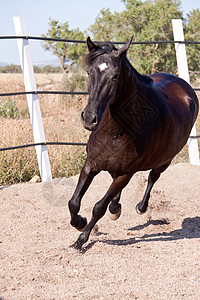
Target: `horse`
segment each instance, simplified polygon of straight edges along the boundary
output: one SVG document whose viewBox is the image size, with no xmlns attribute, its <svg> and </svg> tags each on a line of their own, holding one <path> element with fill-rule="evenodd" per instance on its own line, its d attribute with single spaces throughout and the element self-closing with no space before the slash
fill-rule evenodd
<svg viewBox="0 0 200 300">
<path fill-rule="evenodd" d="M 181 78 L 167 73 L 156 73 L 148 76 L 140 74 L 130 63 L 126 55 L 133 37 L 118 50 L 111 42 L 95 43 L 88 36 L 87 41 L 88 52 L 84 60 L 87 68 L 88 78 L 88 88 L 89 96 L 87 105 L 81 114 L 81 119 L 85 129 L 92 131 L 87 144 L 87 157 L 84 165 L 80 173 L 78 182 L 74 193 L 68 204 L 71 217 L 71 225 L 81 232 L 75 243 L 70 246 L 81 251 L 84 243 L 88 241 L 91 231 L 100 218 L 106 213 L 108 206 L 112 219 L 116 220 L 121 214 L 120 196 L 122 191 L 136 172 L 150 170 L 146 189 L 143 199 L 136 206 L 137 213 L 142 214 L 146 212 L 152 188 L 162 172 L 166 170 L 177 153 L 183 148 L 187 141 L 194 123 L 197 117 L 199 108 L 197 96 L 191 86 Z M 78 214 L 80 209 L 81 200 L 93 179 L 102 170 L 109 172 L 113 180 L 104 197 L 95 204 L 93 208 L 91 220 L 87 223 L 87 219 Z"/>
</svg>

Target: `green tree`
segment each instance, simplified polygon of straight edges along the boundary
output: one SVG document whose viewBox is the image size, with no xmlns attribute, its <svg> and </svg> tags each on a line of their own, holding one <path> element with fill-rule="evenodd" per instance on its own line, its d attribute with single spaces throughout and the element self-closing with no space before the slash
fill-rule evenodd
<svg viewBox="0 0 200 300">
<path fill-rule="evenodd" d="M 43 41 L 42 45 L 45 51 L 50 51 L 59 58 L 61 68 L 62 68 L 63 72 L 68 73 L 73 63 L 78 63 L 80 60 L 81 56 L 85 53 L 86 49 L 86 48 L 85 44 L 75 43 L 64 42 L 50 41 Z M 70 30 L 69 27 L 68 22 L 63 23 L 63 24 L 56 20 L 50 18 L 49 24 L 50 28 L 48 29 L 47 33 L 42 35 L 43 37 L 63 39 L 78 40 L 83 40 L 85 39 L 84 35 L 78 28 Z"/>
<path fill-rule="evenodd" d="M 199 23 L 200 17 L 200 11 L 199 9 L 195 9 L 188 14 L 185 23 L 185 40 L 192 41 L 200 41 L 200 21 Z M 189 44 L 191 45 L 186 45 L 186 49 L 188 62 L 188 65 L 190 73 L 191 80 L 193 80 L 198 76 L 200 75 L 200 45 L 198 44 Z"/>
<path fill-rule="evenodd" d="M 109 9 L 102 9 L 96 19 L 94 24 L 89 27 L 89 30 L 93 35 L 96 41 L 106 41 L 110 40 L 115 41 L 116 39 L 116 34 L 115 29 L 116 25 L 115 14 L 113 15 L 110 11 Z"/>
<path fill-rule="evenodd" d="M 92 34 L 94 39 L 98 40 L 127 41 L 131 36 L 135 36 L 133 41 L 151 41 L 172 40 L 173 36 L 171 20 L 174 18 L 183 18 L 182 12 L 180 8 L 180 1 L 176 0 L 154 0 L 150 1 L 132 0 L 123 0 L 126 8 L 123 12 L 119 13 L 116 12 L 112 14 L 109 10 L 102 10 L 96 19 L 94 24 L 89 29 Z M 148 74 L 156 72 L 169 72 L 176 73 L 177 71 L 174 44 L 160 44 L 148 45 L 144 45 L 132 45 L 128 54 L 130 59 L 134 64 L 135 68 L 142 73 Z"/>
</svg>

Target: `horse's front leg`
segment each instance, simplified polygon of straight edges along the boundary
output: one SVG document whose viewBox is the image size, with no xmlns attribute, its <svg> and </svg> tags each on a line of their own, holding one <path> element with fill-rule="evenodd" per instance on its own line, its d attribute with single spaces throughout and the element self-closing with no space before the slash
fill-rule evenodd
<svg viewBox="0 0 200 300">
<path fill-rule="evenodd" d="M 80 209 L 81 200 L 86 191 L 91 183 L 94 177 L 98 172 L 94 172 L 91 168 L 89 163 L 87 159 L 81 171 L 77 185 L 74 193 L 71 199 L 68 204 L 69 209 L 71 216 L 71 225 L 77 229 L 78 230 L 83 231 L 85 227 L 87 224 L 87 219 L 80 216 L 78 213 Z"/>
<path fill-rule="evenodd" d="M 84 230 L 79 236 L 77 240 L 72 246 L 76 249 L 80 250 L 81 249 L 83 244 L 86 243 L 89 238 L 90 233 L 93 228 L 99 219 L 102 218 L 106 211 L 109 204 L 113 199 L 116 195 L 118 195 L 127 184 L 132 176 L 127 174 L 114 179 L 113 181 L 107 192 L 103 198 L 95 204 L 94 209 L 93 207 L 92 217 L 90 221 Z"/>
</svg>

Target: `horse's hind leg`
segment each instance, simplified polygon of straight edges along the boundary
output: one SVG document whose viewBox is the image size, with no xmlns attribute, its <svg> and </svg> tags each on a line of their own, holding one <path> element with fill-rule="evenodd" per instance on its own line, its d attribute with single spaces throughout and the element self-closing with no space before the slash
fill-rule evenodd
<svg viewBox="0 0 200 300">
<path fill-rule="evenodd" d="M 88 188 L 97 172 L 92 171 L 87 160 L 86 161 L 81 171 L 77 186 L 76 187 L 75 191 L 71 199 L 68 204 L 69 209 L 71 216 L 71 225 L 80 231 L 83 231 L 87 224 L 87 220 L 79 215 L 78 214 L 80 207 L 81 200 L 84 194 Z"/>
<path fill-rule="evenodd" d="M 136 206 L 136 211 L 138 214 L 142 214 L 146 212 L 148 206 L 148 202 L 150 197 L 150 193 L 154 184 L 159 178 L 161 173 L 165 171 L 169 165 L 170 165 L 171 161 L 170 162 L 158 168 L 154 169 L 151 170 L 148 178 L 148 182 L 146 190 L 143 198 L 141 202 L 139 202 Z"/>
<path fill-rule="evenodd" d="M 119 203 L 121 194 L 121 192 L 119 192 L 112 200 L 109 206 L 109 216 L 112 220 L 116 220 L 120 217 L 121 213 L 121 204 Z"/>
</svg>

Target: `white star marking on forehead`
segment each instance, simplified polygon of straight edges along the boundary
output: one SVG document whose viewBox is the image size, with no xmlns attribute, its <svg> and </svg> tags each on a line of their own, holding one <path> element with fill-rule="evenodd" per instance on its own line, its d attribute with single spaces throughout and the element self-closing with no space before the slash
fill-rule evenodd
<svg viewBox="0 0 200 300">
<path fill-rule="evenodd" d="M 105 70 L 107 68 L 108 68 L 107 64 L 106 63 L 102 63 L 98 66 L 100 70 L 100 72 L 101 72 Z"/>
</svg>

